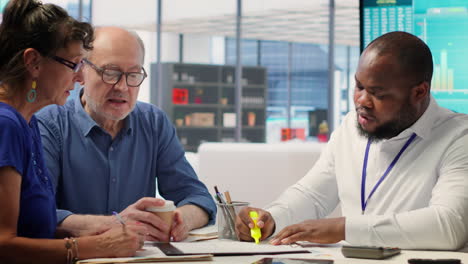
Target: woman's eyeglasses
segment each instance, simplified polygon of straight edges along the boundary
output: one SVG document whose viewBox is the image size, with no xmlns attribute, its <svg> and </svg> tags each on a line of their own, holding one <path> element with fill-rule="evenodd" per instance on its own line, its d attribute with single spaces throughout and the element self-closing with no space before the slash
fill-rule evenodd
<svg viewBox="0 0 468 264">
<path fill-rule="evenodd" d="M 56 61 L 68 67 L 74 71 L 72 72 L 76 72 L 75 73 L 79 71 L 82 67 L 84 63 L 84 62 L 82 59 L 79 63 L 75 63 L 61 57 L 57 56 L 52 56 L 51 58 Z"/>
</svg>

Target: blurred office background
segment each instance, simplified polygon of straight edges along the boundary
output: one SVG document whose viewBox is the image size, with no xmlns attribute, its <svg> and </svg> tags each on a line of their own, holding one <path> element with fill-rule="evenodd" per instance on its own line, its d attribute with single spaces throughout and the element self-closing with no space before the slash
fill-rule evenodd
<svg viewBox="0 0 468 264">
<path fill-rule="evenodd" d="M 329 0 L 305 1 L 301 0 L 283 1 L 263 1 L 242 1 L 242 24 L 241 57 L 242 65 L 246 67 L 263 67 L 266 71 L 266 90 L 264 100 L 265 115 L 257 114 L 256 118 L 264 118 L 264 142 L 281 142 L 281 128 L 303 128 L 306 139 L 311 135 L 315 135 L 318 131 L 310 131 L 310 113 L 317 110 L 319 114 L 314 123 L 326 121 L 328 106 L 329 68 L 328 64 Z M 197 0 L 162 0 L 161 5 L 161 63 L 170 63 L 222 65 L 236 65 L 236 29 L 237 1 Z M 66 8 L 75 17 L 92 23 L 96 26 L 116 25 L 137 31 L 146 45 L 145 69 L 150 72 L 151 67 L 157 60 L 157 27 L 158 1 L 148 0 L 125 1 L 121 0 L 106 1 L 102 0 L 44 0 Z M 352 108 L 352 92 L 354 80 L 354 74 L 359 54 L 359 1 L 335 0 L 335 13 L 334 78 L 336 122 Z M 149 78 L 141 85 L 139 100 L 151 103 L 151 93 L 158 91 L 151 87 L 152 79 L 157 78 L 157 74 L 152 70 Z M 0 7 L 8 1 L 0 0 Z M 207 88 L 204 93 L 211 92 Z"/>
<path fill-rule="evenodd" d="M 317 140 L 319 125 L 325 123 L 330 130 L 337 127 L 342 117 L 353 108 L 352 96 L 354 85 L 354 76 L 361 47 L 371 40 L 387 31 L 404 30 L 419 35 L 435 50 L 435 85 L 433 93 L 442 105 L 458 105 L 457 111 L 464 112 L 468 93 L 458 87 L 465 82 L 457 64 L 454 50 L 466 41 L 462 34 L 453 34 L 460 39 L 445 36 L 442 42 L 439 35 L 430 33 L 451 23 L 450 17 L 459 24 L 468 21 L 467 0 L 438 1 L 434 0 L 399 0 L 388 3 L 376 0 L 291 0 L 287 1 L 273 0 L 242 1 L 238 0 L 132 0 L 43 0 L 63 6 L 75 17 L 92 23 L 96 26 L 117 25 L 138 32 L 146 46 L 145 68 L 150 75 L 140 88 L 139 100 L 156 104 L 161 100 L 165 103 L 159 106 L 167 111 L 178 128 L 178 135 L 202 135 L 189 150 L 194 151 L 199 143 L 206 141 L 238 141 L 274 143 L 285 139 L 284 128 L 301 129 L 298 135 L 305 140 Z M 231 120 L 236 110 L 235 79 L 234 74 L 237 60 L 236 39 L 236 21 L 238 3 L 242 3 L 241 16 L 240 61 L 243 67 L 242 94 L 242 134 L 240 140 L 235 137 L 234 130 L 239 124 Z M 158 17 L 160 21 L 160 64 L 165 65 L 159 83 L 156 64 L 158 57 Z M 173 101 L 174 89 L 182 93 L 182 101 Z M 333 29 L 333 41 L 330 46 L 330 24 Z M 0 10 L 6 4 L 7 0 L 0 0 Z M 254 129 L 263 136 L 252 136 Z M 191 139 L 183 138 L 184 146 Z M 360 36 L 360 18 L 363 30 Z M 186 119 L 190 113 L 191 120 Z"/>
</svg>

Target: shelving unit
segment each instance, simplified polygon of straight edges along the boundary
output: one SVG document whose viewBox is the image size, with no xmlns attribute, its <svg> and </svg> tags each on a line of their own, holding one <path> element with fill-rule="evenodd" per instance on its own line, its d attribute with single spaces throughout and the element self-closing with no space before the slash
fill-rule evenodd
<svg viewBox="0 0 468 264">
<path fill-rule="evenodd" d="M 233 142 L 235 126 L 235 66 L 229 66 L 198 64 L 162 63 L 163 105 L 158 106 L 166 112 L 176 127 L 178 136 L 186 151 L 197 151 L 199 145 L 203 142 Z M 248 142 L 265 142 L 266 98 L 267 94 L 266 69 L 261 67 L 243 67 L 242 140 Z M 156 104 L 158 100 L 157 87 L 157 64 L 151 64 L 151 103 Z"/>
</svg>

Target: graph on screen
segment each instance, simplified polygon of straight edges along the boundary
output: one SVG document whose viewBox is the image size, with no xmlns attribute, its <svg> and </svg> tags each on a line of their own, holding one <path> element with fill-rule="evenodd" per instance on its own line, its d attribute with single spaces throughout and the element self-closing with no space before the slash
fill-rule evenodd
<svg viewBox="0 0 468 264">
<path fill-rule="evenodd" d="M 433 96 L 440 105 L 456 112 L 468 113 L 468 0 L 361 0 L 361 49 L 377 37 L 385 33 L 398 30 L 411 33 L 421 38 L 430 48 L 433 55 L 434 69 L 431 88 Z"/>
<path fill-rule="evenodd" d="M 0 0 L 0 23 L 2 22 L 3 14 L 4 7 L 5 7 L 8 2 L 8 0 Z"/>
</svg>

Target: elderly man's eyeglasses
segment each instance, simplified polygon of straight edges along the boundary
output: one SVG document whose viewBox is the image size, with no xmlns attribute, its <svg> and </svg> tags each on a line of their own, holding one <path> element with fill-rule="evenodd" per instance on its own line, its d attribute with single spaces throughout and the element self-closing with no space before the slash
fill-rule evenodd
<svg viewBox="0 0 468 264">
<path fill-rule="evenodd" d="M 74 71 L 72 72 L 76 72 L 75 73 L 79 71 L 82 67 L 84 63 L 82 59 L 79 63 L 75 63 L 61 57 L 57 56 L 52 56 L 52 59 L 68 67 Z"/>
<path fill-rule="evenodd" d="M 97 66 L 88 60 L 84 58 L 84 62 L 91 66 L 95 71 L 101 75 L 103 82 L 109 84 L 114 85 L 118 83 L 124 74 L 126 76 L 126 80 L 127 86 L 132 87 L 138 87 L 143 81 L 147 76 L 146 71 L 142 67 L 142 72 L 123 72 L 118 70 L 106 68 L 102 68 Z"/>
</svg>

